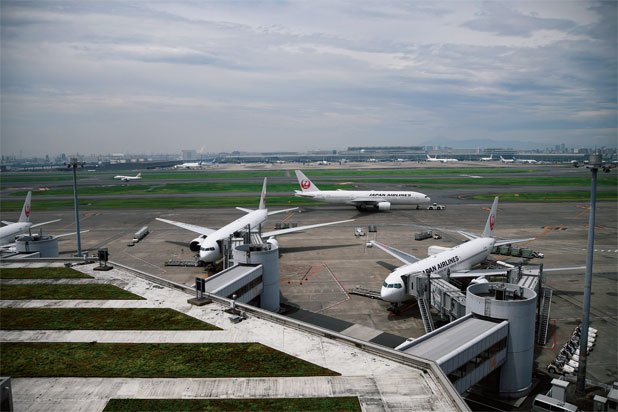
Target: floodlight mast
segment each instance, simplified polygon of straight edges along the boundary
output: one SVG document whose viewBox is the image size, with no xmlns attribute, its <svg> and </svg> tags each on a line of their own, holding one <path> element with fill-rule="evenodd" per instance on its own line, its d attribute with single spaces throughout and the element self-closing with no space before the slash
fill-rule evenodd
<svg viewBox="0 0 618 412">
<path fill-rule="evenodd" d="M 589 161 L 586 167 L 590 169 L 592 173 L 592 177 L 590 201 L 590 209 L 588 235 L 586 266 L 584 289 L 583 313 L 582 318 L 579 346 L 580 353 L 579 358 L 579 366 L 577 376 L 576 393 L 579 395 L 585 395 L 586 372 L 588 349 L 588 338 L 589 318 L 591 302 L 591 291 L 592 271 L 594 247 L 594 231 L 596 216 L 596 203 L 597 177 L 599 168 L 602 168 L 605 172 L 609 172 L 615 165 L 610 163 L 603 166 L 602 159 L 602 154 L 597 153 L 589 155 Z"/>
<path fill-rule="evenodd" d="M 78 166 L 83 168 L 85 162 L 79 162 L 76 157 L 71 157 L 70 162 L 66 163 L 67 167 L 72 168 L 73 172 L 73 178 L 74 200 L 74 205 L 76 226 L 77 246 L 77 250 L 76 257 L 82 257 L 81 245 L 80 226 L 79 220 L 78 201 L 78 196 L 76 178 L 76 170 Z"/>
</svg>

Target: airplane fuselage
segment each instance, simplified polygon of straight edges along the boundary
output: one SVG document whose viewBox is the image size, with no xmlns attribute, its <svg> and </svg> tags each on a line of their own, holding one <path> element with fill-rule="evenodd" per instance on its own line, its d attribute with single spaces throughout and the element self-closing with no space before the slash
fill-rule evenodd
<svg viewBox="0 0 618 412">
<path fill-rule="evenodd" d="M 214 263 L 223 257 L 220 245 L 221 241 L 238 232 L 243 232 L 246 228 L 248 224 L 252 230 L 265 221 L 268 215 L 267 209 L 259 209 L 250 212 L 236 220 L 226 225 L 209 235 L 201 242 L 199 254 L 200 261 L 207 263 Z"/>
<path fill-rule="evenodd" d="M 357 199 L 380 202 L 384 201 L 392 204 L 405 205 L 421 205 L 430 203 L 430 198 L 422 193 L 407 191 L 359 191 L 337 190 L 325 190 L 313 192 L 306 192 L 296 191 L 296 195 L 335 204 L 354 204 Z"/>
<path fill-rule="evenodd" d="M 398 268 L 387 276 L 381 290 L 381 296 L 383 300 L 395 303 L 402 302 L 411 298 L 411 294 L 407 293 L 405 282 L 407 277 L 417 275 L 447 277 L 448 273 L 470 269 L 474 266 L 484 261 L 489 255 L 495 243 L 495 238 L 477 238 L 426 258 L 411 264 L 405 265 Z"/>
<path fill-rule="evenodd" d="M 0 228 L 0 245 L 4 245 L 9 244 L 15 242 L 15 237 L 22 234 L 28 233 L 29 229 L 33 224 L 30 222 L 18 222 L 16 223 L 12 223 L 8 225 L 4 226 Z"/>
</svg>

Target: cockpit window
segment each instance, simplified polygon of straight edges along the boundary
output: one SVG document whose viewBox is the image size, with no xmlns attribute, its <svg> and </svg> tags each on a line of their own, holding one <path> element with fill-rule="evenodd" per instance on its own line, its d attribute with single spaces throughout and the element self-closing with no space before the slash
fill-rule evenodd
<svg viewBox="0 0 618 412">
<path fill-rule="evenodd" d="M 215 249 L 216 248 L 212 247 L 207 248 L 203 247 L 202 246 L 201 251 L 214 251 Z"/>
<path fill-rule="evenodd" d="M 394 284 L 394 287 L 397 289 L 401 289 L 402 287 L 402 285 L 400 284 Z"/>
<path fill-rule="evenodd" d="M 388 285 L 385 281 L 383 284 L 383 288 L 384 286 L 385 288 L 389 286 Z"/>
</svg>

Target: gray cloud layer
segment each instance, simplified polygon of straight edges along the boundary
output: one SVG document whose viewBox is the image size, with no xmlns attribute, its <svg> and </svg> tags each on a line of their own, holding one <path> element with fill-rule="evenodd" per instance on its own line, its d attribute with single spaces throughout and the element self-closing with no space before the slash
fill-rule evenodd
<svg viewBox="0 0 618 412">
<path fill-rule="evenodd" d="M 342 148 L 351 145 L 410 145 L 484 139 L 504 142 L 504 146 L 516 146 L 518 141 L 538 141 L 540 146 L 564 143 L 575 146 L 616 145 L 617 62 L 615 2 L 267 2 L 1 2 L 1 153 L 114 152 L 176 152 L 184 148 L 205 147 L 207 151 Z"/>
</svg>

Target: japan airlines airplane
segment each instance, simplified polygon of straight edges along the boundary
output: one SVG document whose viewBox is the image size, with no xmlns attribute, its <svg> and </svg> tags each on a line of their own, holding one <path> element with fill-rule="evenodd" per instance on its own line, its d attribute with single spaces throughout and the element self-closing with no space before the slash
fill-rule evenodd
<svg viewBox="0 0 618 412">
<path fill-rule="evenodd" d="M 30 206 L 31 202 L 31 194 L 30 190 L 27 194 L 18 222 L 12 222 L 2 221 L 6 226 L 0 227 L 0 246 L 6 247 L 12 245 L 15 241 L 16 236 L 27 233 L 33 228 L 59 221 L 61 219 L 58 219 L 42 223 L 32 224 L 29 220 L 31 212 Z"/>
<path fill-rule="evenodd" d="M 301 190 L 295 190 L 295 196 L 304 197 L 335 204 L 339 204 L 354 205 L 360 212 L 369 206 L 379 211 L 387 211 L 391 209 L 391 204 L 410 205 L 416 205 L 418 209 L 422 204 L 428 204 L 432 201 L 429 197 L 422 193 L 410 191 L 373 191 L 327 190 L 322 191 L 305 175 L 299 170 L 295 171 Z"/>
<path fill-rule="evenodd" d="M 513 159 L 515 163 L 530 164 L 537 164 L 538 162 L 537 160 L 533 159 L 520 159 L 513 157 Z"/>
<path fill-rule="evenodd" d="M 189 246 L 190 250 L 195 252 L 199 251 L 199 261 L 205 263 L 215 263 L 223 257 L 222 252 L 222 241 L 233 235 L 237 236 L 246 231 L 247 225 L 253 231 L 258 229 L 268 216 L 298 209 L 297 207 L 269 212 L 266 207 L 266 195 L 267 177 L 264 181 L 258 209 L 254 210 L 238 207 L 236 208 L 247 213 L 247 214 L 217 230 L 195 225 L 159 218 L 157 220 L 189 230 L 201 235 L 190 241 Z M 305 230 L 324 226 L 350 222 L 355 219 L 346 220 L 302 226 L 265 232 L 261 232 L 260 235 L 268 243 L 278 247 L 278 242 L 275 238 L 276 236 Z"/>
<path fill-rule="evenodd" d="M 429 162 L 439 162 L 443 163 L 454 162 L 458 162 L 458 159 L 452 158 L 437 158 L 437 155 L 433 158 L 427 154 L 427 159 L 425 159 Z"/>
<path fill-rule="evenodd" d="M 504 156 L 500 156 L 500 161 L 503 163 L 513 163 L 516 161 L 513 159 L 506 159 L 502 157 Z"/>
<path fill-rule="evenodd" d="M 414 288 L 414 282 L 408 282 L 410 277 L 419 276 L 425 276 L 448 278 L 464 278 L 476 277 L 478 282 L 486 281 L 483 276 L 506 274 L 506 269 L 470 270 L 476 265 L 486 260 L 494 246 L 516 243 L 531 240 L 535 238 L 521 239 L 497 240 L 492 236 L 497 213 L 498 197 L 495 198 L 483 232 L 481 236 L 461 231 L 457 232 L 466 237 L 468 241 L 452 248 L 433 246 L 429 247 L 429 257 L 421 259 L 407 253 L 372 240 L 371 243 L 400 260 L 405 264 L 388 275 L 381 289 L 381 298 L 396 305 L 413 297 L 412 291 L 408 289 L 409 285 Z"/>
<path fill-rule="evenodd" d="M 492 161 L 493 159 L 493 154 L 491 154 L 490 157 L 483 157 L 482 156 L 481 161 Z"/>
<path fill-rule="evenodd" d="M 128 176 L 118 175 L 114 177 L 114 179 L 118 179 L 122 181 L 126 181 L 137 180 L 141 179 L 141 173 L 139 173 L 135 176 Z"/>
</svg>

